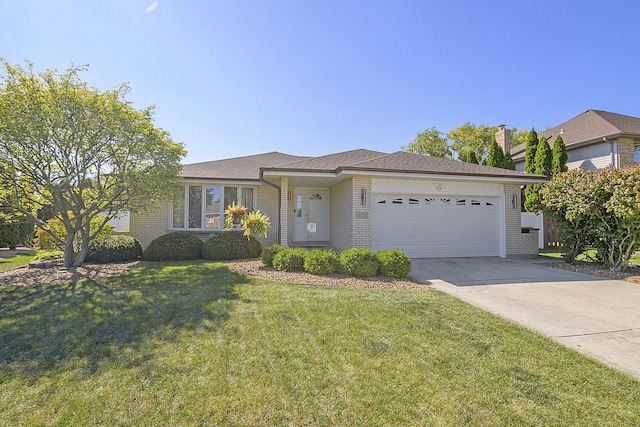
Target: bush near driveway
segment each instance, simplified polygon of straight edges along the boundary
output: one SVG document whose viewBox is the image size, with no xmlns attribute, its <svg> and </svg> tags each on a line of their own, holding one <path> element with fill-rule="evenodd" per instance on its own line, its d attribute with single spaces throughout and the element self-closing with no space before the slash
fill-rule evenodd
<svg viewBox="0 0 640 427">
<path fill-rule="evenodd" d="M 376 258 L 379 264 L 379 271 L 381 275 L 396 278 L 404 278 L 410 273 L 411 267 L 411 262 L 407 255 L 398 249 L 393 249 L 389 250 L 382 250 L 376 253 Z"/>
<path fill-rule="evenodd" d="M 567 262 L 572 262 L 589 246 L 596 249 L 599 262 L 603 263 L 613 271 L 619 271 L 627 266 L 630 258 L 640 245 L 640 163 L 633 167 L 620 169 L 607 169 L 600 171 L 590 171 L 574 170 L 558 174 L 542 187 L 541 194 L 545 212 L 557 220 L 566 250 L 564 257 Z"/>
<path fill-rule="evenodd" d="M 371 277 L 376 275 L 378 271 L 378 262 L 373 251 L 367 248 L 352 248 L 344 250 L 340 253 L 340 262 L 342 271 L 346 274 L 354 276 L 365 277 Z"/>
</svg>

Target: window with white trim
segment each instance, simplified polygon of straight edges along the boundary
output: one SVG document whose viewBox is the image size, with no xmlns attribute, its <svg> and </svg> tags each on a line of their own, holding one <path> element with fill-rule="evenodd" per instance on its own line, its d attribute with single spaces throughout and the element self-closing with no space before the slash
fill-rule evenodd
<svg viewBox="0 0 640 427">
<path fill-rule="evenodd" d="M 174 192 L 170 208 L 169 228 L 179 230 L 198 230 L 205 231 L 222 230 L 224 226 L 224 212 L 227 206 L 233 202 L 244 205 L 250 213 L 255 209 L 255 187 L 212 185 L 203 185 L 189 184 L 177 188 Z"/>
</svg>

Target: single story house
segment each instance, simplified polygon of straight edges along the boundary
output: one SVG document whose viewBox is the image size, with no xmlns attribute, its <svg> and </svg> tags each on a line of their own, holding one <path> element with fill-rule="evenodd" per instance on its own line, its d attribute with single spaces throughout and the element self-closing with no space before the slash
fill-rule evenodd
<svg viewBox="0 0 640 427">
<path fill-rule="evenodd" d="M 526 184 L 544 182 L 545 178 L 537 175 L 403 152 L 386 153 L 360 149 L 316 157 L 302 157 L 275 152 L 185 165 L 181 174 L 184 183 L 172 197 L 156 209 L 141 215 L 131 215 L 130 232 L 145 247 L 156 237 L 172 231 L 190 231 L 205 239 L 213 233 L 222 231 L 224 224 L 224 209 L 234 200 L 253 210 L 259 209 L 270 217 L 271 225 L 268 236 L 262 240 L 263 245 L 278 243 L 307 247 L 331 247 L 338 251 L 353 247 L 366 247 L 375 250 L 399 248 L 412 258 L 488 256 L 511 257 L 537 255 L 537 233 L 522 233 L 520 211 L 520 187 Z"/>
<path fill-rule="evenodd" d="M 566 146 L 568 157 L 567 165 L 569 169 L 598 170 L 610 167 L 619 168 L 627 166 L 631 166 L 640 161 L 640 118 L 598 110 L 587 110 L 587 111 L 539 134 L 540 137 L 546 137 L 551 146 L 558 135 L 561 135 Z M 516 165 L 516 170 L 524 171 L 525 144 L 521 144 L 511 149 L 511 153 Z"/>
</svg>

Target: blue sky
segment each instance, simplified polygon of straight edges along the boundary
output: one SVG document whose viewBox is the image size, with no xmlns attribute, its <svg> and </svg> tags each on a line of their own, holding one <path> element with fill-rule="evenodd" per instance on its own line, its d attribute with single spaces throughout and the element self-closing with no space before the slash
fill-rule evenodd
<svg viewBox="0 0 640 427">
<path fill-rule="evenodd" d="M 588 109 L 600 109 L 640 117 L 640 25 L 640 1 L 608 1 L 375 1 L 113 0 L 3 1 L 0 56 L 15 65 L 28 58 L 40 70 L 47 68 L 63 69 L 72 64 L 91 64 L 83 79 L 102 90 L 126 81 L 133 87 L 128 99 L 138 108 L 156 105 L 156 125 L 170 132 L 174 140 L 185 142 L 188 163 L 275 151 L 312 156 L 359 148 L 393 152 L 410 142 L 418 132 L 434 125 L 443 132 L 467 122 L 540 130 L 560 123 Z"/>
</svg>

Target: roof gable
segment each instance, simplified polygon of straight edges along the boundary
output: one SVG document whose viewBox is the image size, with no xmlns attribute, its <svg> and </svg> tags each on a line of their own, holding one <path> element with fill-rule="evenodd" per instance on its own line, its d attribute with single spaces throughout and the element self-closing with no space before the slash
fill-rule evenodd
<svg viewBox="0 0 640 427">
<path fill-rule="evenodd" d="M 640 118 L 599 110 L 588 110 L 562 123 L 539 134 L 540 137 L 546 137 L 551 145 L 557 136 L 561 135 L 566 146 L 569 150 L 573 146 L 591 142 L 596 142 L 605 137 L 623 134 L 634 134 L 640 136 Z M 515 159 L 523 158 L 526 144 L 521 144 L 511 149 L 512 156 Z"/>
</svg>

